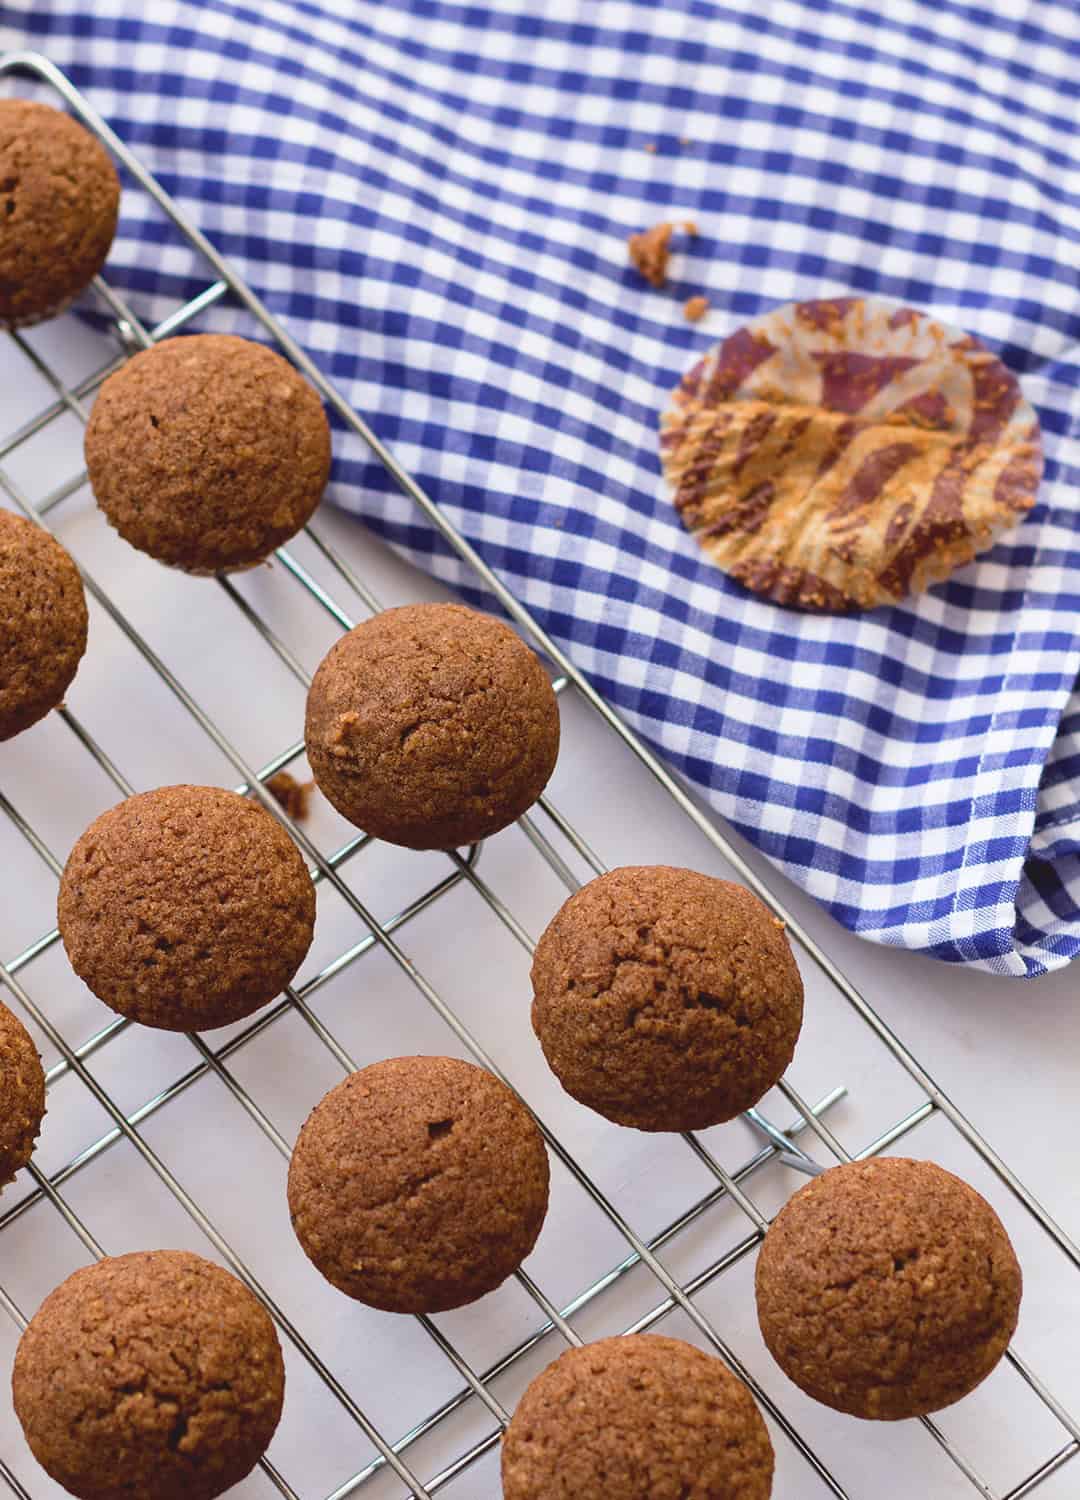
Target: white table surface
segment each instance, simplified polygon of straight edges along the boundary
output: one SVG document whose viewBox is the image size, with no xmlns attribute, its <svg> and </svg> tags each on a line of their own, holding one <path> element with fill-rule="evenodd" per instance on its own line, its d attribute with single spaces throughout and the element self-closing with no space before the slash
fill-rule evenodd
<svg viewBox="0 0 1080 1500">
<path fill-rule="evenodd" d="M 1080 1240 L 1080 999 L 1075 969 L 1034 982 L 1003 981 L 860 942 L 740 844 L 744 854 L 1073 1237 Z M 145 1135 L 387 1438 L 395 1439 L 461 1381 L 417 1322 L 365 1310 L 325 1285 L 295 1246 L 284 1202 L 285 1161 L 218 1080 L 205 1078 L 146 1121 Z M 567 1099 L 548 1074 L 528 1024 L 528 958 L 473 891 L 461 885 L 401 932 L 413 959 L 641 1234 L 652 1234 L 713 1184 L 682 1141 L 618 1130 Z M 103 524 L 85 487 L 52 514 L 58 533 L 251 762 L 263 763 L 302 734 L 303 693 L 214 582 L 172 574 L 129 549 Z M 957 1500 L 975 1493 L 917 1423 L 862 1425 L 806 1401 L 773 1366 L 755 1329 L 751 1256 L 699 1294 L 699 1305 L 855 1498 Z M 183 779 L 235 785 L 238 776 L 95 604 L 88 654 L 67 702 L 138 789 Z M 550 793 L 609 864 L 663 861 L 725 874 L 724 862 L 590 712 L 564 697 L 564 748 Z M 1080 1411 L 1080 1276 L 939 1117 L 909 1137 L 902 1150 L 938 1158 L 987 1191 L 1013 1233 L 1027 1276 L 1017 1348 L 1074 1411 Z M 842 1082 L 850 1091 L 828 1120 L 855 1152 L 923 1096 L 805 957 L 806 1025 L 790 1078 L 811 1099 Z M 85 824 L 117 796 L 57 715 L 0 749 L 0 788 L 62 860 Z M 463 1052 L 387 955 L 376 950 L 316 992 L 311 1005 L 359 1063 L 403 1051 Z M 63 1195 L 109 1253 L 172 1244 L 214 1253 L 196 1226 L 125 1143 L 68 1180 Z M 1068 1439 L 1009 1369 L 940 1419 L 1001 1495 Z M 369 1443 L 288 1346 L 288 1403 L 269 1456 L 301 1497 L 327 1496 L 372 1456 Z M 228 1065 L 287 1142 L 341 1069 L 300 1020 L 288 1014 L 234 1056 Z M 527 1270 L 561 1304 L 621 1258 L 626 1245 L 558 1164 L 549 1219 Z M 48 1204 L 39 1204 L 0 1231 L 0 1282 L 25 1314 L 88 1254 Z M 189 1039 L 130 1028 L 91 1060 L 95 1076 L 130 1110 L 199 1060 Z M 55 878 L 9 823 L 3 823 L 2 955 L 8 960 L 53 925 Z M 566 893 L 515 828 L 488 842 L 478 868 L 535 938 Z M 335 628 L 279 565 L 245 575 L 236 584 L 312 670 L 335 636 Z M 540 1314 L 514 1281 L 477 1305 L 434 1320 L 479 1370 L 537 1325 Z M 327 505 L 317 521 L 385 603 L 440 596 L 440 590 Z M 344 868 L 349 884 L 382 916 L 450 867 L 446 858 L 374 848 Z M 86 1039 L 109 1015 L 71 975 L 56 945 L 21 971 L 28 990 L 73 1045 Z M 108 1125 L 76 1077 L 55 1086 L 36 1162 L 55 1171 Z M 5 470 L 36 498 L 80 467 L 80 426 L 70 417 L 12 455 Z M 739 1210 L 721 1204 L 663 1252 L 672 1274 L 687 1279 L 747 1232 Z M 574 1321 L 584 1338 L 620 1331 L 660 1300 L 659 1285 L 640 1267 Z M 494 1424 L 474 1399 L 447 1431 L 409 1450 L 417 1474 L 426 1479 Z M 49 394 L 14 347 L 5 346 L 0 401 L 5 432 L 43 405 Z M 31 336 L 74 379 L 101 361 L 101 339 L 70 318 Z M 357 917 L 322 887 L 315 947 L 301 980 L 364 934 Z M 0 1453 L 35 1500 L 60 1494 L 29 1458 L 6 1395 L 0 1392 Z M 816 1500 L 828 1491 L 775 1428 L 779 1500 Z M 755 1201 L 770 1214 L 803 1179 L 773 1163 L 746 1184 Z M 457 1500 L 498 1495 L 497 1464 L 491 1454 L 444 1489 Z M 527 1378 L 563 1348 L 557 1334 L 492 1388 L 509 1409 Z M 731 1168 L 756 1147 L 740 1121 L 706 1134 L 711 1149 Z M 363 612 L 303 539 L 294 551 L 356 616 Z M 327 852 L 349 833 L 324 802 L 307 826 Z M 1080 1459 L 1036 1491 L 1050 1500 L 1080 1495 Z M 0 1312 L 0 1368 L 6 1381 L 19 1332 Z M 274 1493 L 258 1471 L 233 1493 L 247 1497 Z M 378 1497 L 403 1493 L 384 1473 L 360 1491 Z M 664 1319 L 660 1330 L 700 1339 L 681 1313 Z M 0 1204 L 3 1212 L 30 1189 L 24 1172 Z M 791 1106 L 770 1096 L 766 1112 L 786 1126 Z M 38 1035 L 47 1066 L 57 1055 Z"/>
</svg>

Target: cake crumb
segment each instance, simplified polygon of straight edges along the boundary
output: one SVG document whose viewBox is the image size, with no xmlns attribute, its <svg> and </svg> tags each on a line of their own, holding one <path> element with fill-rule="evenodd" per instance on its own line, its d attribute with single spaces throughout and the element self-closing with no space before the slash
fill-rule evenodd
<svg viewBox="0 0 1080 1500">
<path fill-rule="evenodd" d="M 669 222 L 663 222 L 650 229 L 631 235 L 628 240 L 629 257 L 632 263 L 646 280 L 653 286 L 659 288 L 666 284 L 668 263 L 670 255 L 670 241 L 675 226 Z"/>
<path fill-rule="evenodd" d="M 314 782 L 310 780 L 302 783 L 285 770 L 280 770 L 266 782 L 266 788 L 290 817 L 298 821 L 305 819 L 308 814 Z"/>
<path fill-rule="evenodd" d="M 701 294 L 690 298 L 685 302 L 683 310 L 684 316 L 687 321 L 693 323 L 699 322 L 707 313 L 710 306 L 709 299 Z"/>
<path fill-rule="evenodd" d="M 645 151 L 651 154 L 655 154 L 658 149 L 656 142 L 647 142 L 644 146 Z"/>
<path fill-rule="evenodd" d="M 672 234 L 679 228 L 690 238 L 698 237 L 698 228 L 695 221 L 685 221 L 681 223 L 666 221 L 628 237 L 628 248 L 630 261 L 651 285 L 658 288 L 666 286 Z"/>
</svg>

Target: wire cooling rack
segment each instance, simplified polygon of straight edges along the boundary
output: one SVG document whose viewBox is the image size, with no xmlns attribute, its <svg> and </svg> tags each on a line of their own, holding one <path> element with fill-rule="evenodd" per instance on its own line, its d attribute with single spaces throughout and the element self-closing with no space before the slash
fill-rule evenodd
<svg viewBox="0 0 1080 1500">
<path fill-rule="evenodd" d="M 846 1090 L 829 1087 L 812 1106 L 788 1078 L 757 1111 L 721 1131 L 645 1140 L 589 1119 L 558 1095 L 542 1068 L 516 1069 L 510 1079 L 537 1113 L 553 1158 L 553 1206 L 539 1249 L 509 1286 L 458 1314 L 412 1321 L 357 1309 L 324 1286 L 297 1253 L 287 1273 L 261 1269 L 288 1231 L 282 1186 L 295 1125 L 338 1076 L 380 1055 L 454 1049 L 504 1077 L 505 1029 L 512 1023 L 489 1007 L 446 998 L 461 988 L 423 939 L 425 919 L 438 903 L 458 911 L 463 924 L 492 923 L 492 963 L 503 942 L 521 963 L 532 949 L 527 922 L 518 913 L 535 883 L 548 916 L 569 889 L 604 869 L 600 854 L 548 795 L 518 824 L 521 848 L 512 865 L 479 847 L 445 856 L 407 855 L 334 824 L 334 838 L 293 820 L 265 788 L 274 773 L 302 762 L 299 741 L 255 762 L 241 726 L 267 706 L 284 679 L 301 695 L 311 677 L 275 615 L 282 588 L 333 634 L 381 606 L 320 523 L 277 554 L 272 580 L 250 576 L 207 581 L 140 573 L 179 602 L 170 623 L 177 634 L 213 614 L 207 589 L 229 614 L 224 635 L 213 617 L 196 644 L 207 669 L 191 689 L 170 666 L 170 642 L 152 646 L 139 617 L 138 588 L 123 589 L 129 569 L 154 568 L 116 542 L 117 580 L 108 589 L 84 566 L 84 582 L 92 605 L 90 663 L 144 697 L 161 762 L 126 769 L 107 722 L 92 724 L 66 706 L 51 717 L 47 772 L 13 789 L 5 766 L 0 807 L 36 868 L 23 874 L 13 854 L 7 875 L 27 886 L 47 926 L 0 965 L 1 983 L 47 1053 L 48 1139 L 0 1205 L 0 1305 L 10 1320 L 11 1348 L 26 1320 L 21 1303 L 49 1290 L 61 1241 L 75 1261 L 138 1246 L 112 1243 L 114 1218 L 127 1210 L 226 1263 L 264 1300 L 284 1341 L 289 1381 L 286 1414 L 270 1453 L 242 1490 L 287 1496 L 497 1494 L 497 1445 L 524 1383 L 568 1344 L 612 1332 L 666 1328 L 715 1351 L 749 1384 L 772 1429 L 778 1450 L 778 1496 L 855 1496 L 881 1493 L 845 1479 L 845 1454 L 862 1443 L 883 1470 L 911 1475 L 902 1493 L 1012 1500 L 1034 1493 L 1080 1454 L 1080 1424 L 1013 1345 L 998 1372 L 970 1399 L 921 1427 L 839 1422 L 783 1382 L 761 1351 L 746 1277 L 770 1216 L 797 1183 L 799 1175 L 851 1157 L 830 1122 Z M 69 978 L 51 918 L 61 859 L 52 851 L 54 788 L 87 788 L 81 823 L 136 787 L 207 755 L 289 828 L 319 887 L 319 931 L 327 930 L 315 959 L 274 1006 L 209 1040 L 135 1029 L 99 1008 L 60 997 Z M 57 527 L 82 566 L 91 538 L 115 545 L 88 501 L 68 528 L 86 474 L 69 474 L 40 486 L 53 432 L 83 421 L 97 385 L 132 352 L 197 324 L 202 313 L 221 303 L 249 318 L 312 381 L 338 419 L 366 442 L 379 462 L 552 665 L 567 726 L 575 706 L 596 717 L 684 815 L 702 841 L 785 922 L 807 972 L 832 997 L 835 1035 L 854 1037 L 868 1058 L 861 1074 L 904 1108 L 854 1154 L 865 1158 L 919 1132 L 926 1150 L 976 1182 L 1000 1207 L 1027 1267 L 1026 1309 L 1080 1252 L 792 915 L 765 888 L 722 831 L 608 707 L 65 77 L 38 55 L 0 57 L 0 73 L 29 76 L 105 141 L 126 176 L 125 192 L 149 195 L 164 227 L 205 268 L 206 285 L 148 329 L 115 289 L 99 278 L 93 291 L 105 319 L 92 366 L 76 377 L 32 335 L 12 334 L 15 380 L 42 386 L 45 404 L 0 440 L 0 485 L 6 502 L 51 528 Z M 249 717 L 230 713 L 246 682 L 229 679 L 223 638 L 251 638 L 266 663 Z M 59 1493 L 15 1448 L 0 1450 L 0 1478 L 15 1496 Z M 1022 1474 L 993 1474 L 1000 1425 L 1031 1429 L 1031 1457 Z M 585 1273 L 577 1249 L 589 1223 L 603 1260 Z M 248 1212 L 246 1193 L 266 1180 L 264 1218 Z M 1079 1329 L 1056 1328 L 1053 1307 L 1038 1324 L 1080 1346 Z M 69 1129 L 49 1150 L 54 1119 L 84 1132 L 73 1146 Z M 202 1102 L 179 1126 L 178 1103 L 194 1091 Z M 223 1100 L 229 1112 L 228 1142 L 215 1135 Z M 350 993 L 385 997 L 359 1013 Z M 781 1129 L 772 1121 L 785 1100 L 795 1119 Z M 825 1020 L 808 1006 L 807 1031 Z"/>
</svg>

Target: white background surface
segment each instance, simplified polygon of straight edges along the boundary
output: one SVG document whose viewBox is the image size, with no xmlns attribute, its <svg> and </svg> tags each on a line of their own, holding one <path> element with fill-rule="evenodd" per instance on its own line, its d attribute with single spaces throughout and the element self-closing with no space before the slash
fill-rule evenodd
<svg viewBox="0 0 1080 1500">
<path fill-rule="evenodd" d="M 748 858 L 1074 1238 L 1080 1238 L 1078 1168 L 1080 1009 L 1075 970 L 1031 983 L 999 981 L 862 943 L 839 928 L 751 852 Z M 460 1378 L 418 1323 L 351 1305 L 319 1279 L 293 1241 L 284 1200 L 285 1161 L 217 1078 L 205 1078 L 148 1119 L 143 1133 L 387 1438 L 394 1440 L 460 1385 Z M 548 1074 L 529 1026 L 528 957 L 473 890 L 461 884 L 401 932 L 405 950 L 641 1235 L 651 1235 L 715 1184 L 681 1140 L 650 1137 L 612 1127 L 567 1099 Z M 262 764 L 302 735 L 303 692 L 215 582 L 174 575 L 135 553 L 106 528 L 84 486 L 51 516 L 58 533 L 251 764 Z M 833 1414 L 803 1398 L 772 1365 L 754 1325 L 751 1256 L 701 1292 L 698 1304 L 855 1498 L 953 1500 L 976 1493 L 916 1423 L 865 1425 Z M 235 785 L 240 778 L 97 606 L 91 605 L 90 649 L 67 702 L 137 789 L 183 780 Z M 564 746 L 550 795 L 610 864 L 664 861 L 726 874 L 724 862 L 590 712 L 563 695 Z M 901 1150 L 942 1160 L 987 1192 L 1010 1228 L 1026 1271 L 1026 1296 L 1016 1346 L 1065 1402 L 1080 1410 L 1080 1276 L 939 1117 L 908 1138 Z M 850 1092 L 828 1121 L 853 1152 L 922 1100 L 921 1092 L 802 954 L 808 998 L 805 1028 L 790 1078 L 806 1098 L 844 1083 Z M 462 1053 L 452 1034 L 390 958 L 376 949 L 312 993 L 312 1007 L 359 1064 L 405 1051 Z M 118 797 L 57 715 L 0 749 L 0 787 L 60 860 L 92 817 Z M 109 1253 L 170 1244 L 214 1254 L 198 1228 L 125 1143 L 68 1180 L 63 1195 Z M 1066 1435 L 1005 1368 L 940 1421 L 1002 1495 L 1066 1441 Z M 329 1494 L 372 1456 L 367 1440 L 286 1342 L 289 1394 L 270 1458 L 304 1499 Z M 232 1057 L 230 1070 L 289 1144 L 310 1109 L 342 1070 L 305 1024 L 289 1013 Z M 549 1217 L 528 1272 L 561 1305 L 623 1257 L 625 1242 L 557 1163 Z M 0 1229 L 0 1282 L 26 1315 L 87 1253 L 46 1202 Z M 129 1028 L 92 1059 L 91 1069 L 122 1107 L 134 1109 L 200 1060 L 189 1039 Z M 55 877 L 9 822 L 3 822 L 2 951 L 9 960 L 54 924 Z M 535 938 L 566 893 L 516 828 L 488 842 L 477 869 Z M 235 585 L 312 671 L 337 629 L 278 563 L 240 578 Z M 475 1306 L 434 1320 L 477 1370 L 484 1368 L 541 1321 L 537 1309 L 514 1281 Z M 343 868 L 351 887 L 383 918 L 452 869 L 447 858 L 372 847 Z M 386 604 L 440 595 L 435 586 L 391 556 L 359 526 L 325 507 L 317 522 Z M 29 993 L 74 1045 L 110 1018 L 71 974 L 57 945 L 21 971 Z M 36 1162 L 54 1172 L 108 1125 L 76 1077 L 55 1086 Z M 81 467 L 79 423 L 70 415 L 5 460 L 5 470 L 34 499 Z M 749 1226 L 738 1210 L 719 1204 L 663 1251 L 668 1269 L 685 1281 L 744 1236 Z M 573 1320 L 583 1338 L 619 1332 L 662 1299 L 659 1284 L 639 1268 Z M 108 356 L 103 340 L 69 318 L 29 336 L 73 382 Z M 439 1433 L 406 1455 L 420 1478 L 428 1478 L 494 1424 L 475 1399 Z M 0 409 L 7 432 L 48 402 L 50 392 L 12 344 L 0 364 Z M 316 942 L 300 981 L 364 936 L 363 924 L 322 886 Z M 0 1452 L 34 1498 L 58 1495 L 25 1450 L 6 1395 L 0 1393 Z M 788 1441 L 774 1429 L 780 1500 L 813 1500 L 827 1492 Z M 803 1179 L 773 1163 L 746 1184 L 752 1198 L 770 1214 Z M 492 1387 L 510 1409 L 527 1378 L 564 1347 L 556 1334 Z M 491 1454 L 445 1489 L 456 1500 L 498 1495 L 497 1464 Z M 737 1167 L 757 1146 L 740 1121 L 705 1135 L 726 1166 Z M 356 619 L 364 610 L 304 539 L 293 550 Z M 307 826 L 325 852 L 340 846 L 350 832 L 322 802 Z M 1080 1460 L 1038 1489 L 1051 1500 L 1080 1494 Z M 0 1312 L 0 1371 L 9 1371 L 18 1331 Z M 402 1492 L 385 1474 L 361 1491 L 378 1497 Z M 257 1472 L 236 1495 L 270 1495 L 272 1486 Z M 661 1331 L 696 1337 L 681 1313 L 663 1320 Z M 5 1212 L 31 1188 L 23 1173 L 0 1205 Z M 765 1111 L 786 1126 L 791 1106 L 770 1097 Z M 38 1034 L 47 1067 L 57 1055 Z"/>
</svg>

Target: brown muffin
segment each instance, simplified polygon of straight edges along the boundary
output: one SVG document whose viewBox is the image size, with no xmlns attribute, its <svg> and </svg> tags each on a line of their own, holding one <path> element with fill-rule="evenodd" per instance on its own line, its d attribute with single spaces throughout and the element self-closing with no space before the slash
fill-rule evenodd
<svg viewBox="0 0 1080 1500">
<path fill-rule="evenodd" d="M 534 955 L 532 1024 L 549 1064 L 568 1093 L 612 1121 L 647 1131 L 702 1129 L 730 1119 L 757 1102 L 778 1079 L 791 1060 L 802 1022 L 803 986 L 783 928 L 758 898 L 745 888 L 689 870 L 663 866 L 618 868 L 588 883 L 562 906 L 540 939 Z"/>
<path fill-rule="evenodd" d="M 145 1025 L 171 1030 L 200 1031 L 238 1021 L 275 998 L 294 976 L 312 941 L 316 903 L 314 888 L 298 849 L 275 818 L 247 798 L 220 788 L 180 785 L 135 795 L 101 815 L 80 837 L 70 854 L 60 882 L 57 924 L 72 967 L 98 998 L 114 1010 Z"/>
<path fill-rule="evenodd" d="M 165 564 L 201 574 L 249 568 L 301 530 L 318 505 L 328 480 L 331 455 L 328 423 L 317 393 L 285 359 L 262 345 L 231 335 L 192 335 L 168 339 L 136 355 L 104 382 L 93 408 L 85 436 L 85 456 L 93 493 L 105 516 L 125 540 Z"/>
<path fill-rule="evenodd" d="M 1004 1353 L 1016 1326 L 1021 1295 L 1021 1272 L 1007 1234 L 991 1207 L 972 1187 L 933 1163 L 899 1158 L 882 1158 L 835 1167 L 810 1182 L 790 1200 L 769 1229 L 756 1266 L 757 1309 L 764 1341 L 783 1370 L 803 1391 L 832 1408 L 863 1418 L 891 1420 L 928 1414 L 961 1399 L 988 1375 Z"/>
<path fill-rule="evenodd" d="M 518 1405 L 502 1443 L 503 1500 L 708 1500 L 769 1500 L 775 1455 L 765 1426 L 747 1387 L 718 1360 L 684 1341 L 654 1335 L 626 1335 L 570 1349 L 532 1381 Z"/>
<path fill-rule="evenodd" d="M 306 753 L 318 787 L 345 818 L 378 838 L 414 849 L 448 849 L 478 841 L 506 827 L 531 806 L 550 778 L 559 750 L 559 713 L 555 694 L 538 658 L 506 624 L 456 604 L 418 604 L 384 611 L 343 635 L 320 664 L 307 699 Z"/>
<path fill-rule="evenodd" d="M 546 1214 L 549 1180 L 547 1153 L 539 1130 L 517 1097 L 489 1072 L 465 1062 L 445 1057 L 402 1057 L 379 1062 L 349 1076 L 318 1103 L 302 1129 L 293 1152 L 287 1187 L 292 1223 L 304 1251 L 327 1280 L 354 1299 L 387 1311 L 412 1313 L 444 1311 L 473 1301 L 500 1285 L 531 1252 Z"/>
<path fill-rule="evenodd" d="M 285 1372 L 275 1328 L 261 1303 L 236 1277 L 191 1252 L 162 1250 L 110 1258 L 75 1272 L 46 1298 L 21 1339 L 15 1358 L 12 1385 L 15 1409 L 34 1457 L 54 1480 L 82 1500 L 212 1500 L 247 1475 L 267 1448 L 281 1416 Z"/>
<path fill-rule="evenodd" d="M 11 512 L 0 509 L 0 741 L 7 740 L 37 722 L 60 703 L 76 672 L 87 644 L 88 616 L 82 584 L 76 566 L 64 548 L 41 527 Z"/>
<path fill-rule="evenodd" d="M 117 175 L 106 149 L 69 115 L 41 103 L 10 98 L 0 100 L 0 221 L 5 227 L 0 239 L 0 326 L 26 326 L 58 313 L 88 285 L 104 264 L 116 230 L 120 191 Z"/>
<path fill-rule="evenodd" d="M 46 1108 L 45 1078 L 40 1058 L 30 1035 L 16 1016 L 4 1005 L 0 1003 L 0 1190 L 11 1182 L 18 1171 L 30 1160 Z"/>
</svg>

